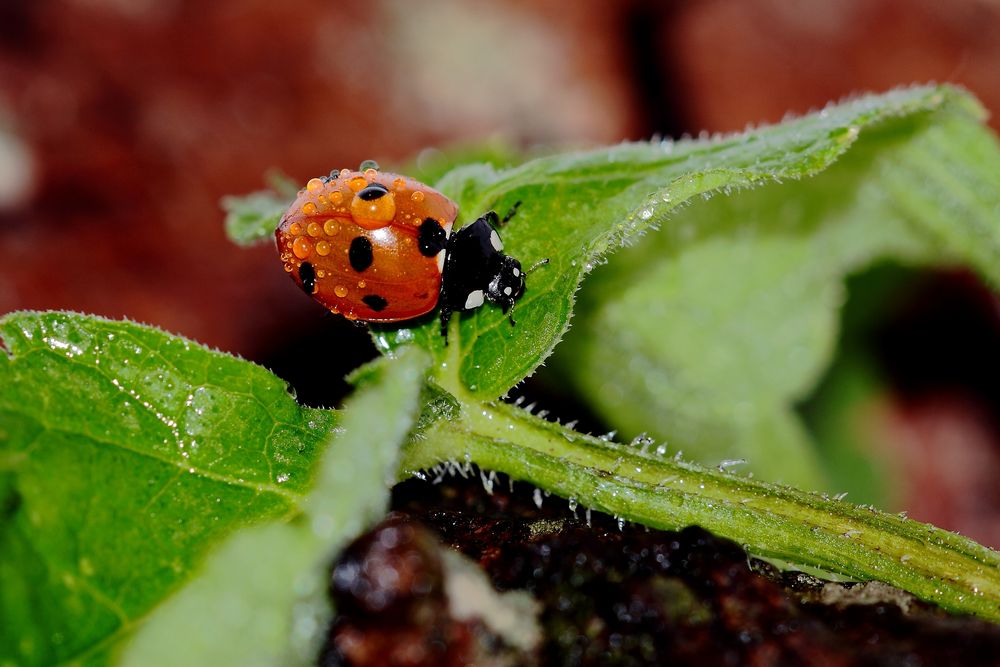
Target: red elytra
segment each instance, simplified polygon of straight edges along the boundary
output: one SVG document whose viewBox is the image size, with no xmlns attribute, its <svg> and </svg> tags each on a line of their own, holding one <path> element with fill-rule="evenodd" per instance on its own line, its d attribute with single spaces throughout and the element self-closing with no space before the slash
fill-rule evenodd
<svg viewBox="0 0 1000 667">
<path fill-rule="evenodd" d="M 281 259 L 285 269 L 302 289 L 330 310 L 348 318 L 374 322 L 390 322 L 410 319 L 432 311 L 438 303 L 445 251 L 444 245 L 458 213 L 457 205 L 439 192 L 409 177 L 368 168 L 361 172 L 344 169 L 328 177 L 311 179 L 281 219 L 275 233 Z"/>
</svg>

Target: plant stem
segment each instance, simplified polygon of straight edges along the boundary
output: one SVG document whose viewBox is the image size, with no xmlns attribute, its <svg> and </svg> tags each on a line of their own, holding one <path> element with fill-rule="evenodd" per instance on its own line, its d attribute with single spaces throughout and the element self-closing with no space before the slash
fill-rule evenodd
<svg viewBox="0 0 1000 667">
<path fill-rule="evenodd" d="M 1000 554 L 959 535 L 881 511 L 675 460 L 637 446 L 626 445 L 578 433 L 505 403 L 478 403 L 466 396 L 461 398 L 462 413 L 459 419 L 438 419 L 405 447 L 402 470 L 412 473 L 461 456 L 485 469 L 499 471 L 594 509 L 659 529 L 676 529 L 695 524 L 739 543 L 752 554 L 818 568 L 862 580 L 881 580 L 954 612 L 971 613 L 1000 623 Z"/>
</svg>

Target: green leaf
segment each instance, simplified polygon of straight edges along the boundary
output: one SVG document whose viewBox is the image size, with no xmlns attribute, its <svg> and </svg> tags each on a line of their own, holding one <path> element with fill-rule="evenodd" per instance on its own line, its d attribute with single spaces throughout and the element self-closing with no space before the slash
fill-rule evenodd
<svg viewBox="0 0 1000 667">
<path fill-rule="evenodd" d="M 271 171 L 266 178 L 271 189 L 256 192 L 242 196 L 228 196 L 222 198 L 220 205 L 226 211 L 225 228 L 228 237 L 235 243 L 242 246 L 247 246 L 272 238 L 282 215 L 294 199 L 298 190 L 296 183 L 283 173 L 278 171 Z"/>
<path fill-rule="evenodd" d="M 3 511 L 0 538 L 0 653 L 20 665 L 99 664 L 110 648 L 129 635 L 154 605 L 190 578 L 209 547 L 236 528 L 264 520 L 295 515 L 312 482 L 315 459 L 336 421 L 335 413 L 298 407 L 282 381 L 260 367 L 142 325 L 74 314 L 20 312 L 0 319 L 0 335 L 9 354 L 0 354 L 0 489 Z"/>
<path fill-rule="evenodd" d="M 413 341 L 433 351 L 439 362 L 437 381 L 453 393 L 487 399 L 503 394 L 529 374 L 551 353 L 568 328 L 577 289 L 583 279 L 612 252 L 657 225 L 663 225 L 672 258 L 683 248 L 709 236 L 739 236 L 747 240 L 763 234 L 764 223 L 794 227 L 799 208 L 809 221 L 812 206 L 836 210 L 838 201 L 794 199 L 777 220 L 744 218 L 739 211 L 701 226 L 682 225 L 671 219 L 679 207 L 696 197 L 810 176 L 824 170 L 849 150 L 862 133 L 876 131 L 905 143 L 909 126 L 942 123 L 943 142 L 955 131 L 964 145 L 987 136 L 979 123 L 983 113 L 971 98 L 950 88 L 922 87 L 865 97 L 808 116 L 734 136 L 693 141 L 625 144 L 611 148 L 539 158 L 503 171 L 485 164 L 455 169 L 435 185 L 458 202 L 465 222 L 491 208 L 503 212 L 518 200 L 523 206 L 502 233 L 508 251 L 528 266 L 545 257 L 551 262 L 528 277 L 527 293 L 514 310 L 519 325 L 513 329 L 497 308 L 482 308 L 462 317 L 447 349 L 432 321 L 378 329 L 374 339 L 383 352 Z M 978 266 L 985 266 L 994 251 L 961 241 L 958 232 L 939 232 L 938 237 L 949 239 L 953 258 L 963 252 Z M 811 331 L 830 330 L 818 309 L 796 325 Z M 784 261 L 789 269 L 807 261 L 802 252 L 792 252 Z M 787 254 L 778 237 L 778 246 L 760 248 L 781 260 Z M 762 433 L 796 430 L 792 424 L 774 424 L 761 429 Z M 723 247 L 703 257 L 706 262 L 727 261 Z M 871 231 L 875 236 L 893 238 L 897 225 Z M 825 293 L 816 296 L 829 302 L 837 294 Z M 643 311 L 633 311 L 633 321 L 647 316 Z M 619 302 L 618 295 L 601 294 L 611 302 Z M 636 271 L 645 272 L 646 265 L 635 265 Z M 752 242 L 744 252 L 754 252 Z"/>
<path fill-rule="evenodd" d="M 342 412 L 341 426 L 323 457 L 315 487 L 302 504 L 305 514 L 292 522 L 256 526 L 233 535 L 210 556 L 199 577 L 154 612 L 128 648 L 120 664 L 147 667 L 200 664 L 253 666 L 315 664 L 318 647 L 331 616 L 325 593 L 331 556 L 346 542 L 384 515 L 397 466 L 399 447 L 413 425 L 428 363 L 425 353 L 412 348 L 393 360 L 384 359 L 367 370 L 364 385 L 350 399 Z"/>
<path fill-rule="evenodd" d="M 659 232 L 617 255 L 595 275 L 577 312 L 576 326 L 556 361 L 608 423 L 629 437 L 645 432 L 707 463 L 745 457 L 756 474 L 814 489 L 825 488 L 807 433 L 792 406 L 809 395 L 832 358 L 847 275 L 880 261 L 935 266 L 962 264 L 973 267 L 995 285 L 1000 285 L 1000 192 L 995 175 L 1000 172 L 1000 148 L 969 99 L 949 89 L 917 89 L 836 107 L 772 130 L 792 133 L 809 146 L 784 158 L 812 169 L 836 157 L 836 141 L 827 142 L 820 155 L 808 156 L 825 135 L 850 138 L 854 145 L 834 164 L 813 178 L 735 193 L 678 211 Z M 766 140 L 767 130 L 743 138 Z M 787 169 L 782 177 L 804 175 Z M 843 129 L 827 126 L 832 119 Z"/>
<path fill-rule="evenodd" d="M 294 198 L 280 195 L 270 191 L 259 191 L 243 196 L 226 196 L 221 201 L 221 206 L 226 212 L 225 229 L 230 240 L 239 245 L 248 246 L 272 237 L 283 214 Z"/>
</svg>

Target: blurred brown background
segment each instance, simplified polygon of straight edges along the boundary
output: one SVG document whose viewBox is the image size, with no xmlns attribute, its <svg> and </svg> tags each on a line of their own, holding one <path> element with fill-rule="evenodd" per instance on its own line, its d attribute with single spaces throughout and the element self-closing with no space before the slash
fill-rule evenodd
<svg viewBox="0 0 1000 667">
<path fill-rule="evenodd" d="M 597 144 L 687 133 L 736 130 L 816 107 L 852 93 L 932 80 L 965 84 L 994 112 L 1000 111 L 1000 3 L 995 1 L 851 0 L 806 3 L 799 0 L 565 1 L 372 0 L 364 3 L 311 0 L 3 0 L 0 9 L 0 310 L 58 308 L 140 320 L 267 364 L 299 387 L 307 400 L 328 401 L 344 388 L 339 378 L 372 352 L 363 331 L 325 314 L 284 277 L 269 245 L 243 251 L 225 241 L 219 197 L 258 189 L 266 170 L 277 167 L 300 181 L 371 157 L 390 165 L 411 158 L 425 148 L 498 137 L 516 146 Z M 887 356 L 898 390 L 883 398 L 870 425 L 905 472 L 894 503 L 915 515 L 1000 545 L 997 430 L 1000 323 L 998 300 L 967 275 L 931 276 L 894 325 L 914 351 Z M 292 366 L 289 351 L 309 340 L 340 341 L 346 354 L 318 371 Z M 925 350 L 909 334 L 920 330 L 934 349 L 961 347 L 962 358 L 940 360 L 924 373 Z"/>
</svg>

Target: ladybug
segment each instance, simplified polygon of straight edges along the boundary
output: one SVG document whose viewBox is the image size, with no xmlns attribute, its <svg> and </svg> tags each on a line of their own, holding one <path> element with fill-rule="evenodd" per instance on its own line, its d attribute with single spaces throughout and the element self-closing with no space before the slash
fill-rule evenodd
<svg viewBox="0 0 1000 667">
<path fill-rule="evenodd" d="M 440 306 L 441 331 L 447 344 L 447 329 L 452 313 L 472 310 L 488 302 L 500 306 L 514 324 L 510 311 L 525 291 L 525 273 L 519 261 L 503 253 L 503 244 L 496 229 L 514 215 L 517 205 L 501 220 L 493 210 L 452 234 L 459 207 L 440 192 L 406 176 L 384 172 L 368 161 L 357 171 L 345 169 L 309 181 L 279 222 L 275 234 L 283 267 L 303 290 L 334 313 L 352 320 L 368 322 L 395 322 L 419 317 Z"/>
</svg>

